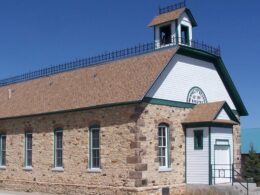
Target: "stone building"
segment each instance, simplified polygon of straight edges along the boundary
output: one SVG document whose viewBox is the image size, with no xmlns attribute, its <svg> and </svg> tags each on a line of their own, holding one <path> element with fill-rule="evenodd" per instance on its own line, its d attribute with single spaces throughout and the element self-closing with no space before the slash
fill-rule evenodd
<svg viewBox="0 0 260 195">
<path fill-rule="evenodd" d="M 221 58 L 219 49 L 208 46 L 192 40 L 192 30 L 197 24 L 190 10 L 182 3 L 160 9 L 160 14 L 153 19 L 149 26 L 154 28 L 154 39 L 153 43 L 126 49 L 43 69 L 0 81 L 0 187 L 10 189 L 68 194 L 180 194 L 184 192 L 186 184 L 214 184 L 231 182 L 231 167 L 233 163 L 240 163 L 240 116 L 247 116 L 247 111 Z"/>
</svg>

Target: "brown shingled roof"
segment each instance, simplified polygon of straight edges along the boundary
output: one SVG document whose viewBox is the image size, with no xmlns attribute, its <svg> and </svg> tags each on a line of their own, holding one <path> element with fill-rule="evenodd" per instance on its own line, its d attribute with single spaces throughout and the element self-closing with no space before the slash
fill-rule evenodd
<svg viewBox="0 0 260 195">
<path fill-rule="evenodd" d="M 151 27 L 156 25 L 161 24 L 168 22 L 173 21 L 177 19 L 185 12 L 188 16 L 190 19 L 191 23 L 193 27 L 197 26 L 197 23 L 190 10 L 189 9 L 184 7 L 185 8 L 181 8 L 162 14 L 161 14 L 153 18 L 153 19 L 149 24 L 148 26 Z"/>
<path fill-rule="evenodd" d="M 216 118 L 223 107 L 230 110 L 231 112 L 228 113 L 232 113 L 232 112 L 228 105 L 225 101 L 221 101 L 219 102 L 215 102 L 211 103 L 201 104 L 196 105 L 192 111 L 191 111 L 183 122 L 183 124 L 196 123 L 210 122 L 213 123 L 221 123 L 230 124 L 234 125 L 238 123 L 238 121 L 234 115 L 231 118 L 234 120 L 230 120 L 216 119 Z"/>
<path fill-rule="evenodd" d="M 4 118 L 52 112 L 77 109 L 109 104 L 125 102 L 140 101 L 166 65 L 177 50 L 179 48 L 170 48 L 137 56 L 115 61 L 101 65 L 92 66 L 58 74 L 51 76 L 6 86 L 0 88 L 0 95 L 1 99 L 0 104 L 0 118 Z M 13 91 L 10 99 L 9 97 L 9 91 Z"/>
<path fill-rule="evenodd" d="M 148 26 L 150 27 L 160 24 L 171 21 L 175 20 L 180 17 L 182 13 L 184 13 L 186 8 L 182 8 L 169 12 L 156 16 L 150 23 Z"/>
</svg>

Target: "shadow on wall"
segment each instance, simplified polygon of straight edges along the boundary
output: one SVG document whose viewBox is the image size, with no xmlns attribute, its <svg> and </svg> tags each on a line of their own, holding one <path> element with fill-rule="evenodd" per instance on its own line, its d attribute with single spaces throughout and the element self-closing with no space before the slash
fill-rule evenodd
<svg viewBox="0 0 260 195">
<path fill-rule="evenodd" d="M 53 132 L 53 130 L 57 128 L 61 128 L 65 131 L 70 131 L 80 129 L 84 129 L 87 131 L 90 126 L 95 125 L 99 125 L 103 128 L 109 127 L 120 128 L 121 125 L 125 124 L 125 125 L 133 123 L 132 125 L 136 122 L 141 114 L 145 108 L 146 104 L 137 103 L 139 104 L 131 104 L 104 108 L 92 109 L 81 111 L 68 112 L 60 113 L 46 114 L 35 116 L 24 117 L 9 119 L 0 120 L 0 133 L 6 133 L 10 135 L 15 134 L 24 134 L 24 132 L 29 130 L 35 133 L 48 133 Z"/>
</svg>

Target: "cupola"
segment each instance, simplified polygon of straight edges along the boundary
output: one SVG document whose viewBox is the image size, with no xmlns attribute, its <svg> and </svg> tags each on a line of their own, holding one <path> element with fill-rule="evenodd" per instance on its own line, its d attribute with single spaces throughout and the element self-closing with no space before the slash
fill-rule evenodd
<svg viewBox="0 0 260 195">
<path fill-rule="evenodd" d="M 169 6 L 163 8 L 159 8 L 159 14 L 152 20 L 148 26 L 150 27 L 154 27 L 154 39 L 156 48 L 159 48 L 171 45 L 183 44 L 189 46 L 192 40 L 192 28 L 197 26 L 197 24 L 191 12 L 187 7 L 186 9 L 186 5 L 185 1 L 180 3 L 179 3 Z"/>
</svg>

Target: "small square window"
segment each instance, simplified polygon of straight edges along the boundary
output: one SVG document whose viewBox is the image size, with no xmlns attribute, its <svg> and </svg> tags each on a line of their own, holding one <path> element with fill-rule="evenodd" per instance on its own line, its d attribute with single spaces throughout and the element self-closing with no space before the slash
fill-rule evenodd
<svg viewBox="0 0 260 195">
<path fill-rule="evenodd" d="M 203 130 L 194 130 L 194 149 L 197 150 L 202 150 L 203 148 Z"/>
</svg>

